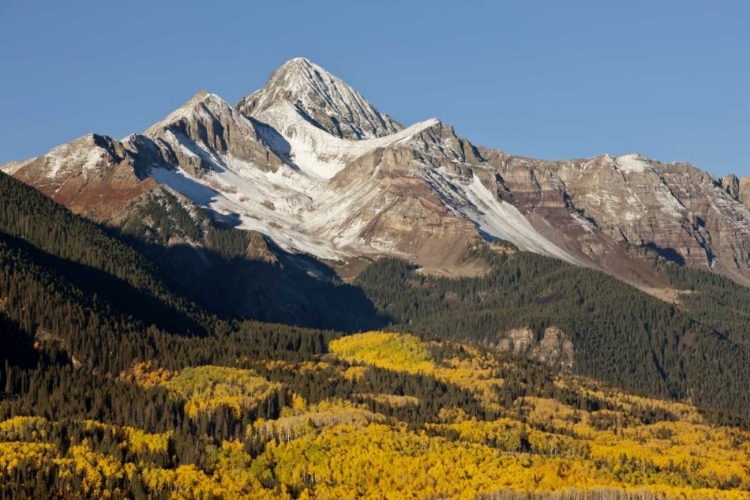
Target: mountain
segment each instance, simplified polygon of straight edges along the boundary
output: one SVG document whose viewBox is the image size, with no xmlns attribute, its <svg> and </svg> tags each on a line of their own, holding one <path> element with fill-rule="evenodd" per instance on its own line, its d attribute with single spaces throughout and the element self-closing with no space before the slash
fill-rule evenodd
<svg viewBox="0 0 750 500">
<path fill-rule="evenodd" d="M 744 285 L 750 285 L 750 178 L 720 180 L 684 162 L 666 164 L 638 155 L 608 156 L 562 161 L 533 160 L 474 145 L 456 134 L 452 127 L 432 119 L 405 128 L 378 110 L 346 83 L 302 57 L 286 63 L 272 74 L 265 86 L 232 106 L 214 94 L 202 92 L 142 134 L 134 134 L 120 141 L 97 135 L 86 136 L 32 160 L 6 165 L 1 168 L 86 217 L 118 227 L 133 219 L 133 207 L 162 192 L 179 193 L 182 205 L 202 207 L 231 227 L 256 232 L 288 254 L 306 254 L 326 262 L 347 279 L 363 267 L 361 263 L 384 256 L 402 257 L 419 265 L 424 272 L 452 276 L 481 274 L 487 267 L 472 257 L 471 249 L 488 241 L 509 241 L 519 249 L 554 257 L 576 265 L 599 269 L 661 297 L 672 285 L 653 262 L 661 259 L 722 274 Z M 206 242 L 187 242 L 199 247 Z"/>
</svg>

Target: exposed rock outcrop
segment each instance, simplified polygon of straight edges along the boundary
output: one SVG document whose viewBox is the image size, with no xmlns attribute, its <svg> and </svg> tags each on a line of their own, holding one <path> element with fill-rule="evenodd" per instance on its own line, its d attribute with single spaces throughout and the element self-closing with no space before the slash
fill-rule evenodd
<svg viewBox="0 0 750 500">
<path fill-rule="evenodd" d="M 146 175 L 146 170 L 138 165 L 120 142 L 108 137 L 94 134 L 89 134 L 52 150 L 43 156 L 24 162 L 15 164 L 6 170 L 20 180 L 35 187 L 57 202 L 67 206 L 73 211 L 98 221 L 108 218 L 135 197 L 153 188 L 157 183 Z"/>
<path fill-rule="evenodd" d="M 733 174 L 729 174 L 721 180 L 721 184 L 723 189 L 734 199 L 738 199 L 739 195 L 739 181 L 737 177 Z"/>
<path fill-rule="evenodd" d="M 745 207 L 750 208 L 750 176 L 746 176 L 739 179 L 738 198 L 739 200 Z"/>
<path fill-rule="evenodd" d="M 575 362 L 575 353 L 573 344 L 566 334 L 556 326 L 547 327 L 540 339 L 536 339 L 533 331 L 528 328 L 519 328 L 508 331 L 505 336 L 497 345 L 497 349 L 503 351 L 509 351 L 517 355 L 525 355 L 557 368 L 568 369 L 572 368 Z"/>
<path fill-rule="evenodd" d="M 263 143 L 256 126 L 227 103 L 216 95 L 201 91 L 183 106 L 158 123 L 147 129 L 145 135 L 162 144 L 170 147 L 175 159 L 166 163 L 178 165 L 194 175 L 213 170 L 218 162 L 220 168 L 223 157 L 248 163 L 262 170 L 275 172 L 282 165 L 282 159 L 274 153 Z"/>
</svg>

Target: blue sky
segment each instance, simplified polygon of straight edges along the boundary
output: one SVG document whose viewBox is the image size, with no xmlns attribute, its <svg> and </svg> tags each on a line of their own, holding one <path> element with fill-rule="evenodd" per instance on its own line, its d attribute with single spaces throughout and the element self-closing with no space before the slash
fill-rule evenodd
<svg viewBox="0 0 750 500">
<path fill-rule="evenodd" d="M 474 142 L 521 155 L 554 159 L 637 152 L 665 161 L 684 160 L 722 176 L 728 172 L 750 174 L 750 2 L 721 0 L 537 1 L 261 1 L 132 0 L 124 3 L 93 0 L 0 0 L 0 163 L 30 157 L 92 131 L 120 138 L 149 127 L 203 88 L 232 102 L 262 86 L 273 69 L 292 57 L 305 56 L 350 83 L 378 107 L 406 125 L 435 116 Z"/>
</svg>

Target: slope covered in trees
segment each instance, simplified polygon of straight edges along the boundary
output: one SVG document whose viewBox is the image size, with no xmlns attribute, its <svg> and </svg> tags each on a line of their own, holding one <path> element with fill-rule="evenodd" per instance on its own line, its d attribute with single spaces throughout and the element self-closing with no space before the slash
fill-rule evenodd
<svg viewBox="0 0 750 500">
<path fill-rule="evenodd" d="M 706 273 L 671 267 L 669 272 L 676 287 L 689 292 L 681 294 L 682 305 L 668 304 L 604 274 L 529 253 L 495 252 L 485 249 L 479 254 L 492 265 L 492 270 L 483 277 L 452 279 L 424 275 L 407 263 L 393 259 L 385 259 L 371 265 L 358 277 L 357 283 L 393 323 L 403 329 L 460 341 L 498 347 L 512 329 L 528 327 L 535 333 L 532 342 L 539 343 L 548 327 L 559 327 L 572 343 L 575 354 L 572 370 L 576 373 L 619 385 L 629 390 L 658 397 L 691 398 L 698 405 L 748 417 L 750 394 L 746 382 L 750 377 L 750 335 L 746 326 L 750 313 L 750 291 L 725 279 Z"/>
<path fill-rule="evenodd" d="M 65 208 L 55 203 L 36 190 L 2 173 L 0 177 L 0 234 L 3 244 L 12 252 L 21 251 L 28 255 L 24 259 L 37 263 L 46 270 L 55 273 L 59 279 L 90 297 L 107 303 L 109 307 L 131 316 L 147 324 L 153 324 L 177 331 L 205 334 L 212 320 L 210 316 L 167 287 L 154 263 L 128 245 L 109 235 L 99 226 L 73 214 Z"/>
<path fill-rule="evenodd" d="M 155 498 L 378 498 L 417 498 L 742 499 L 750 492 L 750 433 L 737 428 L 713 426 L 691 405 L 632 396 L 587 380 L 559 375 L 543 365 L 476 348 L 377 332 L 337 339 L 323 332 L 279 329 L 248 323 L 237 332 L 220 339 L 164 337 L 149 363 L 138 362 L 115 378 L 103 377 L 76 390 L 90 375 L 68 369 L 54 372 L 55 384 L 42 372 L 31 370 L 24 396 L 0 403 L 0 491 L 15 498 L 64 497 Z M 406 361 L 416 356 L 423 361 L 416 370 Z M 215 364 L 191 368 L 198 361 Z M 85 408 L 76 400 L 84 396 Z"/>
</svg>

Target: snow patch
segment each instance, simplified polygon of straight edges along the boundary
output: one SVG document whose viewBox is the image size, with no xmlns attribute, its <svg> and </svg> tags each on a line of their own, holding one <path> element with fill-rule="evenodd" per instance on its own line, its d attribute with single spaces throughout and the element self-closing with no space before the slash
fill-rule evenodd
<svg viewBox="0 0 750 500">
<path fill-rule="evenodd" d="M 24 167 L 38 158 L 33 158 L 27 161 L 19 162 L 11 162 L 4 165 L 0 166 L 0 171 L 12 176 L 14 175 Z"/>
<path fill-rule="evenodd" d="M 467 198 L 475 206 L 465 208 L 466 215 L 477 224 L 482 232 L 493 237 L 514 243 L 519 249 L 542 254 L 558 258 L 574 264 L 582 265 L 577 259 L 558 247 L 538 232 L 515 206 L 498 200 L 484 185 L 478 177 L 474 176 L 469 184 L 464 186 Z"/>
<path fill-rule="evenodd" d="M 46 176 L 51 179 L 55 179 L 61 170 L 65 170 L 71 167 L 80 167 L 82 172 L 86 173 L 96 169 L 98 165 L 103 159 L 105 155 L 105 151 L 94 144 L 90 135 L 71 143 L 56 147 L 44 156 L 47 169 Z"/>
<path fill-rule="evenodd" d="M 615 158 L 614 161 L 618 169 L 627 173 L 642 173 L 651 168 L 648 162 L 648 158 L 638 154 L 630 154 Z"/>
<path fill-rule="evenodd" d="M 388 136 L 362 140 L 348 140 L 334 136 L 310 123 L 300 115 L 297 109 L 287 102 L 282 102 L 258 116 L 259 120 L 273 127 L 288 143 L 290 157 L 299 168 L 306 173 L 321 179 L 330 179 L 343 169 L 347 163 L 376 149 L 390 146 L 396 144 L 403 145 L 415 135 L 440 123 L 437 119 L 426 120 Z"/>
<path fill-rule="evenodd" d="M 593 233 L 594 231 L 594 227 L 592 223 L 579 214 L 574 212 L 569 214 L 575 221 L 578 225 L 582 227 L 586 232 Z"/>
</svg>

